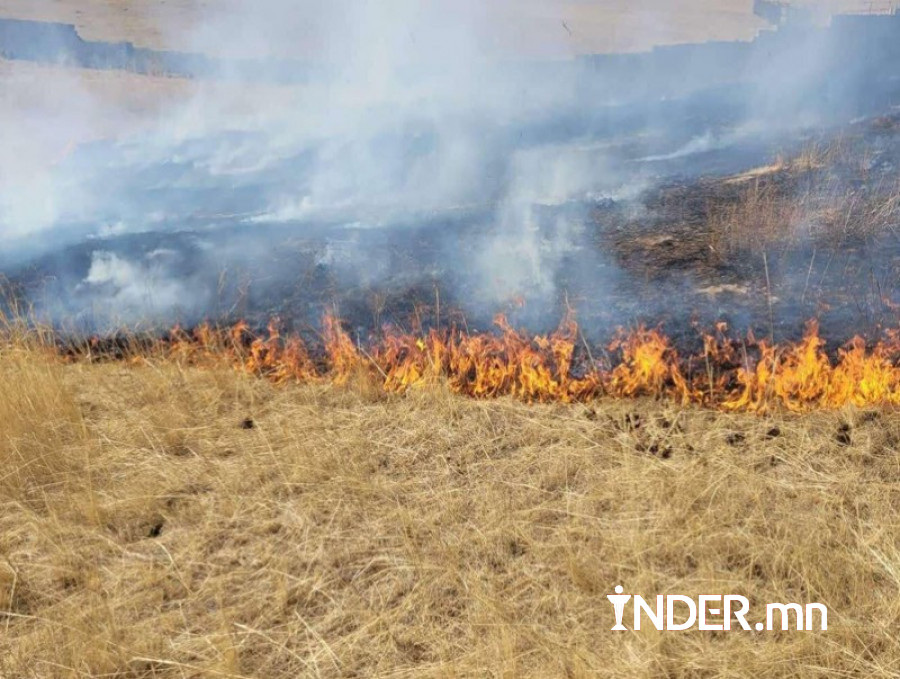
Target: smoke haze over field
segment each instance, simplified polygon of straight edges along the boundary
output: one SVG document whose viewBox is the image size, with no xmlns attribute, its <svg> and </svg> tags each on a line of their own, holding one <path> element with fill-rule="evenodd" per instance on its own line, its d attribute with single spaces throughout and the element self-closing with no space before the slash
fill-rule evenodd
<svg viewBox="0 0 900 679">
<path fill-rule="evenodd" d="M 64 2 L 57 0 L 1 0 L 0 16 L 75 23 L 86 40 L 129 41 L 144 47 L 183 50 L 205 33 L 209 53 L 219 55 L 227 53 L 255 57 L 267 54 L 304 58 L 316 56 L 323 47 L 322 28 L 335 25 L 338 8 L 351 20 L 358 15 L 361 3 L 292 3 L 283 7 L 289 10 L 322 10 L 318 13 L 289 11 L 277 20 L 261 20 L 259 14 L 238 0 L 218 0 L 214 4 L 196 0 L 168 0 L 164 2 L 129 3 L 125 12 L 121 3 L 110 0 L 83 0 Z M 564 55 L 649 48 L 656 42 L 686 42 L 716 39 L 750 39 L 761 24 L 752 14 L 748 0 L 683 0 L 663 2 L 656 0 L 607 0 L 600 2 L 577 0 L 495 0 L 483 3 L 479 10 L 489 21 L 472 29 L 508 56 L 560 56 L 558 36 L 567 35 L 560 23 L 565 20 L 571 31 Z M 200 27 L 212 15 L 250 15 L 249 35 L 267 23 L 275 40 L 258 39 L 243 44 L 219 40 Z M 818 3 L 857 9 L 858 1 Z M 658 28 L 650 34 L 645 23 L 650 15 Z"/>
<path fill-rule="evenodd" d="M 217 303 L 237 282 L 222 283 L 222 272 L 248 268 L 267 282 L 252 282 L 279 295 L 297 266 L 267 264 L 287 240 L 317 239 L 310 256 L 316 266 L 326 266 L 339 286 L 392 289 L 417 269 L 418 284 L 445 283 L 443 271 L 468 285 L 454 291 L 466 310 L 485 313 L 521 296 L 540 309 L 553 309 L 569 290 L 559 282 L 577 269 L 580 286 L 601 299 L 620 274 L 604 252 L 591 247 L 589 213 L 600 203 L 633 199 L 643 188 L 668 175 L 692 176 L 703 173 L 710 153 L 730 154 L 737 169 L 748 149 L 772 144 L 787 130 L 832 115 L 831 103 L 814 89 L 843 46 L 821 32 L 804 33 L 786 56 L 733 75 L 741 90 L 713 90 L 701 61 L 668 77 L 664 65 L 632 81 L 613 83 L 589 62 L 572 60 L 595 30 L 588 3 L 381 0 L 376 3 L 266 0 L 222 3 L 206 9 L 190 29 L 158 12 L 156 31 L 184 49 L 238 59 L 248 54 L 274 59 L 257 62 L 259 82 L 199 81 L 134 127 L 128 99 L 112 105 L 83 84 L 77 71 L 53 71 L 65 108 L 0 109 L 0 240 L 4 270 L 14 273 L 23 263 L 52 276 L 55 293 L 35 298 L 40 311 L 55 318 L 80 317 L 89 325 L 179 318 L 191 322 L 221 310 Z M 616 29 L 639 44 L 671 40 L 680 21 L 680 4 L 643 2 Z M 432 259 L 399 272 L 389 259 L 393 244 L 407 244 L 412 235 L 433 241 Z M 132 127 L 134 134 L 80 146 L 71 141 L 97 136 L 98 120 L 110 128 Z M 831 96 L 845 99 L 863 81 L 854 77 L 830 86 Z M 558 28 L 532 46 L 529 31 L 552 20 Z M 726 10 L 757 26 L 744 2 Z M 306 81 L 288 87 L 274 84 L 300 70 Z M 383 239 L 383 251 L 371 250 L 371 238 Z M 302 54 L 302 62 L 276 61 Z"/>
<path fill-rule="evenodd" d="M 476 28 L 508 56 L 560 56 L 559 35 L 567 35 L 564 56 L 602 52 L 647 50 L 655 44 L 698 42 L 709 40 L 749 40 L 764 24 L 752 14 L 752 0 L 537 0 L 490 0 L 482 11 L 493 20 Z M 122 3 L 111 0 L 0 0 L 0 17 L 75 23 L 86 40 L 129 41 L 144 47 L 184 50 L 205 32 L 198 28 L 212 14 L 243 14 L 242 0 L 218 0 L 214 4 L 198 0 L 168 0 L 163 2 Z M 242 45 L 213 37 L 205 40 L 211 54 L 237 53 L 252 57 L 275 53 L 282 56 L 304 58 L 315 56 L 321 47 L 320 28 L 328 23 L 330 2 L 318 4 L 326 7 L 325 15 L 308 15 L 293 21 L 293 11 L 267 23 L 275 36 L 284 35 L 291 29 L 288 40 L 255 40 Z M 885 4 L 866 0 L 809 0 L 793 4 L 816 8 L 823 13 L 863 11 Z M 250 12 L 253 32 L 263 23 L 256 12 Z M 349 8 L 351 18 L 358 5 L 337 4 Z M 565 21 L 572 33 L 569 37 L 560 23 Z"/>
</svg>

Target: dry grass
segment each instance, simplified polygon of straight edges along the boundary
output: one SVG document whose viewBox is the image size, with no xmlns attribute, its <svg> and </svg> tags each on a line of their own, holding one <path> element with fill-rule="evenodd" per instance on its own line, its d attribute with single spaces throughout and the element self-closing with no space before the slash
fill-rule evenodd
<svg viewBox="0 0 900 679">
<path fill-rule="evenodd" d="M 158 130 L 161 122 L 198 124 L 190 107 L 207 102 L 223 119 L 266 110 L 288 110 L 307 94 L 303 88 L 260 83 L 239 83 L 224 81 L 193 81 L 184 79 L 143 75 L 121 71 L 107 71 L 0 60 L 0 183 L 0 190 L 9 185 L 11 191 L 33 179 L 42 177 L 65 159 L 81 145 L 101 140 L 129 139 L 148 131 Z"/>
<path fill-rule="evenodd" d="M 731 416 L 649 402 L 603 402 L 591 408 L 469 401 L 435 390 L 390 398 L 364 388 L 278 387 L 227 371 L 190 369 L 171 363 L 60 366 L 35 344 L 0 348 L 0 626 L 0 677 L 489 677 L 898 676 L 900 651 L 893 631 L 900 615 L 898 526 L 900 425 L 890 413 L 851 411 L 785 419 Z M 829 631 L 822 633 L 611 633 L 612 609 L 605 597 L 617 583 L 647 597 L 660 593 L 738 593 L 759 604 L 771 601 L 820 601 L 830 606 Z"/>
<path fill-rule="evenodd" d="M 477 8 L 483 23 L 474 27 L 475 31 L 483 30 L 486 38 L 504 45 L 510 53 L 530 55 L 626 50 L 648 49 L 656 43 L 677 43 L 710 40 L 749 40 L 765 24 L 752 14 L 752 4 L 744 0 L 682 0 L 674 4 L 658 0 L 606 0 L 599 4 L 574 0 L 498 0 Z M 0 16 L 45 21 L 59 21 L 75 24 L 84 38 L 90 40 L 131 41 L 142 46 L 172 49 L 196 48 L 192 37 L 199 27 L 221 18 L 223 13 L 253 5 L 245 0 L 165 0 L 134 2 L 119 0 L 0 0 Z M 278 47 L 296 56 L 306 57 L 321 31 L 322 12 L 316 11 L 314 3 L 300 4 L 308 10 L 291 16 L 276 13 L 271 7 L 290 7 L 292 3 L 275 4 L 260 9 L 259 19 L 273 25 L 290 21 L 305 39 Z M 868 11 L 889 3 L 866 0 L 806 0 L 797 4 L 813 5 L 826 12 Z M 222 45 L 219 49 L 233 53 L 237 50 L 249 51 L 248 56 L 257 56 L 253 51 L 254 40 L 247 45 Z M 560 26 L 565 20 L 571 35 Z"/>
<path fill-rule="evenodd" d="M 627 0 L 608 0 L 601 5 L 570 0 L 529 0 L 524 3 L 503 0 L 482 8 L 479 15 L 491 24 L 490 35 L 519 54 L 534 55 L 564 41 L 571 43 L 571 50 L 586 51 L 647 48 L 655 42 L 679 42 L 714 39 L 749 39 L 761 24 L 743 0 L 683 0 L 676 11 L 659 2 L 636 7 Z M 219 0 L 215 3 L 198 0 L 167 0 L 163 2 L 124 2 L 118 0 L 0 0 L 0 16 L 46 21 L 61 21 L 75 24 L 86 40 L 128 40 L 143 46 L 173 49 L 194 48 L 190 36 L 204 24 L 220 19 L 225 12 L 233 12 L 249 5 L 241 0 Z M 274 7 L 292 7 L 291 3 L 271 3 L 267 9 L 264 4 L 257 15 L 260 22 L 294 22 L 301 31 L 305 23 L 321 31 L 323 18 L 314 3 L 301 4 L 293 16 L 275 13 Z M 310 42 L 317 46 L 316 31 L 312 30 L 293 45 L 280 47 L 302 57 L 308 56 Z M 230 45 L 219 48 L 231 52 L 253 50 L 252 46 Z M 572 36 L 562 29 L 560 21 L 568 21 Z M 841 0 L 844 5 L 859 4 L 859 0 Z M 653 23 L 652 30 L 646 30 L 651 19 Z"/>
<path fill-rule="evenodd" d="M 811 145 L 789 161 L 780 160 L 770 167 L 725 180 L 724 185 L 736 190 L 735 194 L 711 200 L 707 208 L 707 219 L 711 248 L 719 254 L 732 255 L 753 251 L 760 252 L 772 249 L 787 249 L 810 244 L 840 247 L 847 242 L 873 239 L 895 229 L 900 219 L 900 185 L 894 176 L 870 177 L 871 150 L 863 144 L 854 144 L 839 138 L 829 146 Z"/>
</svg>

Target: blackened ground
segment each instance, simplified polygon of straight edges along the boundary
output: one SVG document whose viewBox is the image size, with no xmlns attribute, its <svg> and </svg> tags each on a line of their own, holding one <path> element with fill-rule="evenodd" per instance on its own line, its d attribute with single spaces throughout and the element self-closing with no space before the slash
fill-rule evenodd
<svg viewBox="0 0 900 679">
<path fill-rule="evenodd" d="M 595 343 L 608 339 L 617 326 L 660 325 L 682 346 L 696 346 L 701 331 L 724 319 L 735 332 L 782 340 L 799 337 L 808 318 L 818 318 L 832 350 L 858 333 L 873 339 L 897 322 L 900 239 L 897 235 L 900 176 L 900 126 L 895 116 L 869 118 L 837 130 L 821 130 L 794 141 L 753 139 L 652 156 L 624 141 L 615 158 L 616 172 L 631 165 L 633 178 L 648 187 L 632 198 L 583 197 L 555 205 L 528 204 L 532 228 L 509 233 L 512 245 L 527 235 L 539 252 L 552 252 L 540 298 L 528 298 L 529 280 L 520 292 L 486 301 L 484 267 L 473 265 L 492 233 L 499 237 L 496 206 L 485 204 L 407 214 L 387 225 L 337 219 L 278 223 L 234 215 L 236 208 L 260 200 L 252 185 L 223 195 L 221 187 L 184 189 L 177 184 L 167 190 L 183 195 L 185 216 L 136 233 L 79 239 L 7 269 L 14 294 L 72 333 L 112 331 L 118 323 L 110 305 L 130 303 L 142 308 L 140 318 L 122 316 L 120 325 L 143 324 L 144 329 L 210 320 L 226 324 L 242 318 L 260 329 L 278 315 L 287 331 L 312 331 L 325 311 L 335 311 L 361 339 L 392 323 L 406 328 L 456 322 L 476 331 L 490 329 L 494 312 L 507 312 L 513 324 L 536 332 L 552 330 L 568 306 L 575 308 L 586 337 Z M 154 313 L 154 297 L 131 299 L 123 287 L 131 278 L 150 289 L 172 284 L 176 299 Z M 166 177 L 167 169 L 142 168 L 132 184 L 144 186 L 151 171 Z M 208 200 L 223 214 L 198 214 L 193 207 Z M 163 203 L 178 215 L 178 201 L 171 194 Z M 505 252 L 499 250 L 497 268 L 502 266 Z M 118 270 L 105 278 L 97 271 Z"/>
</svg>

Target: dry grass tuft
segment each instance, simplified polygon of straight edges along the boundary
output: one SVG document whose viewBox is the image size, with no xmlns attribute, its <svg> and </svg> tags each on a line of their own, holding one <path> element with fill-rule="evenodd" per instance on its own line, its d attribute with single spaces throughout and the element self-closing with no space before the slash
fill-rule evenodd
<svg viewBox="0 0 900 679">
<path fill-rule="evenodd" d="M 30 335 L 22 327 L 10 327 L 14 340 L 0 350 L 0 449 L 0 501 L 33 502 L 55 484 L 64 482 L 77 467 L 79 459 L 77 452 L 85 437 L 81 412 L 75 399 L 73 390 L 63 383 L 61 373 L 63 369 L 50 349 L 44 347 L 39 336 Z"/>
</svg>

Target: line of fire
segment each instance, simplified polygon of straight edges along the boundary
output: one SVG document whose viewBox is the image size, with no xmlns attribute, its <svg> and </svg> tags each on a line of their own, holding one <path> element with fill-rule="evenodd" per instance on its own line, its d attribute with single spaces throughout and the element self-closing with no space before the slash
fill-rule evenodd
<svg viewBox="0 0 900 679">
<path fill-rule="evenodd" d="M 476 399 L 509 396 L 532 402 L 581 402 L 604 397 L 656 397 L 732 411 L 805 410 L 900 403 L 900 13 L 891 8 L 822 18 L 806 8 L 756 0 L 759 28 L 755 39 L 661 46 L 643 53 L 582 55 L 568 60 L 509 65 L 479 75 L 474 104 L 452 59 L 434 71 L 407 63 L 387 74 L 404 96 L 387 86 L 338 116 L 329 103 L 300 127 L 291 115 L 254 125 L 172 126 L 178 133 L 92 141 L 63 154 L 45 178 L 56 200 L 35 203 L 18 189 L 0 202 L 7 216 L 34 228 L 5 238 L 0 267 L 6 279 L 5 313 L 54 330 L 53 346 L 68 360 L 137 360 L 135 346 L 198 364 L 221 362 L 274 381 L 344 382 L 361 377 L 394 394 L 438 383 Z M 336 68 L 289 61 L 229 61 L 84 40 L 72 25 L 1 20 L 0 53 L 6 59 L 102 70 L 128 70 L 196 81 L 263 82 L 344 100 Z"/>
</svg>

